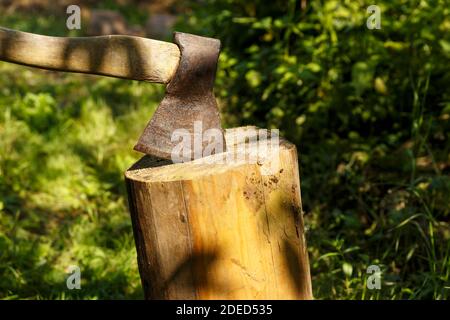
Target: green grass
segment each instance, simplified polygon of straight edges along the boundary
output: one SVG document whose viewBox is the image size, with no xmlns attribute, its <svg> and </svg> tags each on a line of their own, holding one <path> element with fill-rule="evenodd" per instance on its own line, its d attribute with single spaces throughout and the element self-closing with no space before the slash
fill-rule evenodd
<svg viewBox="0 0 450 320">
<path fill-rule="evenodd" d="M 130 218 L 127 207 L 123 173 L 139 156 L 132 148 L 163 94 L 162 86 L 108 78 L 47 72 L 0 62 L 0 299 L 143 299 L 138 272 Z M 412 71 L 410 79 L 394 82 L 412 88 L 412 98 L 405 98 L 405 105 L 395 109 L 386 98 L 371 91 L 371 86 L 366 84 L 367 102 L 360 97 L 349 102 L 342 99 L 342 105 L 332 104 L 331 113 L 338 109 L 342 122 L 337 125 L 329 114 L 322 114 L 327 96 L 309 104 L 297 128 L 282 127 L 284 133 L 299 146 L 303 201 L 314 293 L 316 299 L 450 299 L 450 212 L 449 143 L 450 109 L 447 101 L 435 101 L 438 93 L 446 88 L 433 87 L 433 76 L 416 77 Z M 227 90 L 227 79 L 238 76 L 243 64 L 224 52 L 217 86 L 222 104 L 231 103 L 250 112 L 257 104 Z M 60 21 L 55 17 L 36 16 L 32 19 L 19 14 L 0 17 L 0 26 L 47 34 L 57 34 Z M 396 113 L 393 129 L 368 134 L 364 122 L 352 123 L 348 117 L 364 113 L 359 104 L 374 106 L 371 116 L 381 123 L 392 120 L 386 114 Z M 367 266 L 380 265 L 382 272 L 382 290 L 367 290 Z M 82 290 L 66 289 L 67 267 L 77 265 L 81 268 Z M 305 85 L 298 94 L 294 85 L 290 90 L 289 77 L 286 91 L 293 96 L 286 105 L 296 107 L 297 95 L 316 97 Z M 335 94 L 337 98 L 351 91 L 348 86 L 338 91 L 339 84 L 321 81 L 329 95 Z M 283 109 L 266 115 L 264 111 L 258 125 L 273 126 Z M 236 110 L 225 108 L 224 115 L 229 125 L 238 125 Z M 260 85 L 254 71 L 246 79 L 254 86 Z M 427 109 L 431 100 L 436 111 Z M 358 108 L 346 110 L 353 102 Z M 258 107 L 271 107 L 261 102 Z M 232 13 L 224 11 L 225 18 Z M 247 92 L 259 90 L 257 86 Z"/>
<path fill-rule="evenodd" d="M 145 126 L 162 94 L 162 88 L 136 82 L 88 76 L 55 74 L 0 62 L 1 84 L 0 119 L 0 297 L 5 299 L 18 298 L 74 298 L 99 299 L 104 298 L 142 298 L 130 219 L 126 205 L 123 172 L 140 156 L 131 150 L 141 131 Z M 65 282 L 68 265 L 78 265 L 82 271 L 82 290 L 67 291 Z"/>
</svg>

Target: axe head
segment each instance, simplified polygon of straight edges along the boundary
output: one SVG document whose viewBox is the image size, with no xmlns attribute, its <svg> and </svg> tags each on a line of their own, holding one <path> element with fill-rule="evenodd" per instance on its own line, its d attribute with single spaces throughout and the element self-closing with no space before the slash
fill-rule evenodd
<svg viewBox="0 0 450 320">
<path fill-rule="evenodd" d="M 170 159 L 175 146 L 179 144 L 179 139 L 173 139 L 173 134 L 176 130 L 185 132 L 189 132 L 192 141 L 202 141 L 202 152 L 208 143 L 203 138 L 203 134 L 206 130 L 213 129 L 220 130 L 222 138 L 221 145 L 225 147 L 224 137 L 218 109 L 213 90 L 218 58 L 220 50 L 220 40 L 176 32 L 174 36 L 174 42 L 179 46 L 181 53 L 179 65 L 172 79 L 167 86 L 165 96 L 133 149 L 137 151 L 161 158 Z M 198 151 L 191 147 L 191 161 L 198 155 Z M 198 130 L 200 122 L 202 129 Z M 197 130 L 193 130 L 196 123 Z M 215 150 L 221 152 L 226 150 Z"/>
</svg>

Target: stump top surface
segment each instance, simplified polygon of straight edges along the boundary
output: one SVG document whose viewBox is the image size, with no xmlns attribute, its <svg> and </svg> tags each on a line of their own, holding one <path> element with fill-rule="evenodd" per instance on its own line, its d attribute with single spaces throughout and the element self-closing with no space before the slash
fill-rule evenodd
<svg viewBox="0 0 450 320">
<path fill-rule="evenodd" d="M 227 147 L 227 152 L 213 155 L 192 161 L 181 163 L 173 163 L 169 160 L 162 159 L 146 155 L 139 160 L 125 172 L 125 177 L 132 180 L 147 182 L 169 181 L 190 180 L 205 176 L 218 174 L 244 166 L 249 165 L 266 165 L 271 159 L 265 159 L 264 164 L 240 160 L 230 161 L 226 161 L 227 157 L 240 158 L 248 159 L 249 154 L 256 151 L 258 147 L 258 142 L 252 139 L 254 137 L 253 133 L 258 129 L 250 126 L 230 129 L 226 129 L 225 136 Z M 295 145 L 280 137 L 279 140 L 279 152 L 283 152 L 295 148 Z M 242 134 L 243 130 L 249 134 L 242 140 Z M 237 134 L 241 134 L 240 139 L 237 138 Z"/>
</svg>

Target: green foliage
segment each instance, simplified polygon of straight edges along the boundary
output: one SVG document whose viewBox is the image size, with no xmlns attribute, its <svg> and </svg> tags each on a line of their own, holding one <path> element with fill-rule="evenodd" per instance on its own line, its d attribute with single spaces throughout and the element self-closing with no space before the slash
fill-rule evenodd
<svg viewBox="0 0 450 320">
<path fill-rule="evenodd" d="M 425 298 L 448 299 L 450 295 L 450 177 L 450 107 L 449 90 L 450 26 L 448 5 L 442 0 L 424 0 L 376 1 L 381 8 L 381 30 L 367 30 L 366 25 L 368 2 L 359 0 L 328 1 L 276 1 L 212 0 L 194 4 L 177 30 L 219 37 L 223 42 L 216 88 L 226 126 L 247 124 L 279 128 L 286 137 L 297 144 L 300 154 L 301 182 L 314 294 L 317 299 L 418 299 Z M 126 206 L 122 173 L 139 155 L 130 150 L 162 95 L 161 88 L 135 82 L 70 74 L 57 74 L 0 63 L 0 299 L 47 298 L 142 298 L 130 220 Z M 54 16 L 9 14 L 0 17 L 1 26 L 50 35 L 65 35 L 65 20 Z M 112 1 L 101 1 L 96 7 L 120 10 L 133 23 L 143 23 L 144 14 L 131 5 L 124 7 Z M 73 264 L 81 267 L 82 290 L 66 290 L 66 267 Z M 374 264 L 382 268 L 382 290 L 367 290 L 367 267 Z"/>
<path fill-rule="evenodd" d="M 135 6 L 140 1 L 135 1 L 136 3 L 132 4 L 133 1 L 124 1 L 106 0 L 96 1 L 91 4 L 97 9 L 101 9 L 112 10 L 119 12 L 123 15 L 127 22 L 133 25 L 145 25 L 146 21 L 148 17 L 148 12 L 145 10 L 140 10 Z"/>
<path fill-rule="evenodd" d="M 381 30 L 369 30 L 366 26 L 368 2 L 360 0 L 328 1 L 271 1 L 213 0 L 193 7 L 193 11 L 180 26 L 189 31 L 220 38 L 223 45 L 218 74 L 216 94 L 220 97 L 226 124 L 232 126 L 247 124 L 280 128 L 283 134 L 298 145 L 302 170 L 302 190 L 307 226 L 315 296 L 319 298 L 362 298 L 366 299 L 387 298 L 450 298 L 449 170 L 450 166 L 450 93 L 449 52 L 450 10 L 446 1 L 394 1 L 382 0 L 375 3 L 381 7 Z M 383 286 L 381 291 L 366 289 L 366 267 L 376 263 L 383 268 Z"/>
<path fill-rule="evenodd" d="M 153 110 L 162 95 L 161 89 L 141 83 L 100 77 L 90 78 L 80 75 L 58 74 L 2 63 L 0 75 L 2 85 L 0 103 L 0 297 L 6 299 L 23 298 L 82 298 L 86 299 L 127 298 L 142 298 L 140 283 L 130 219 L 126 205 L 123 177 L 124 170 L 140 157 L 130 149 L 153 112 Z M 67 267 L 75 264 L 81 268 L 82 290 L 71 290 L 66 289 Z"/>
</svg>

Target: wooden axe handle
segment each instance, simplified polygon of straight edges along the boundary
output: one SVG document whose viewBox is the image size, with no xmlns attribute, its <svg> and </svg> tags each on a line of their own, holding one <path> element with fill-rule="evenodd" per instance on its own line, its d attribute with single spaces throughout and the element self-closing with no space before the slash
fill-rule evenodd
<svg viewBox="0 0 450 320">
<path fill-rule="evenodd" d="M 0 27 L 0 60 L 35 67 L 53 70 L 94 74 L 137 80 L 161 83 L 169 83 L 178 66 L 180 58 L 180 50 L 176 44 L 139 37 L 120 35 L 89 37 L 56 37 L 46 36 L 12 30 Z"/>
</svg>

